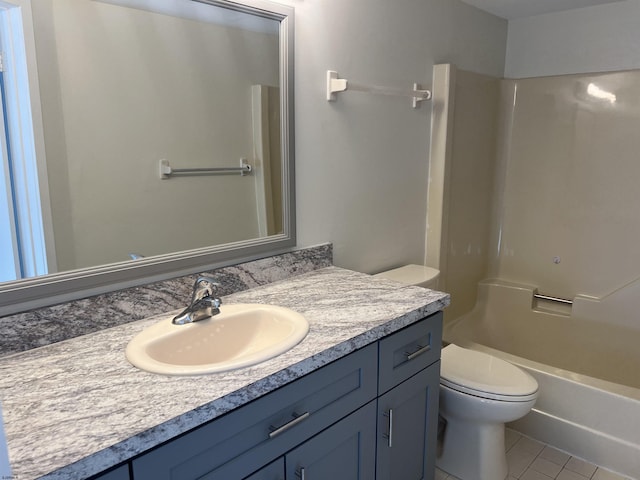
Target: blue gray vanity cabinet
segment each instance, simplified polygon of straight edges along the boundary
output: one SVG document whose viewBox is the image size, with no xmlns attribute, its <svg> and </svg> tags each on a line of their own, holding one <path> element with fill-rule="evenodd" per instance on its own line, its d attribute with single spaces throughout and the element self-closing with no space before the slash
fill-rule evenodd
<svg viewBox="0 0 640 480">
<path fill-rule="evenodd" d="M 246 477 L 375 398 L 377 386 L 377 344 L 372 344 L 303 377 L 180 437 L 132 461 L 134 480 L 219 480 L 241 479 Z"/>
<path fill-rule="evenodd" d="M 364 406 L 265 467 L 243 480 L 283 480 L 294 479 L 369 480 L 375 477 L 375 467 L 376 401 L 374 400 Z"/>
<path fill-rule="evenodd" d="M 437 423 L 437 399 L 442 322 L 442 313 L 437 313 L 350 354 L 143 455 L 132 461 L 133 480 L 360 480 L 377 480 L 432 480 L 434 475 L 435 439 Z M 386 436 L 390 426 L 392 435 L 392 446 Z"/>
</svg>

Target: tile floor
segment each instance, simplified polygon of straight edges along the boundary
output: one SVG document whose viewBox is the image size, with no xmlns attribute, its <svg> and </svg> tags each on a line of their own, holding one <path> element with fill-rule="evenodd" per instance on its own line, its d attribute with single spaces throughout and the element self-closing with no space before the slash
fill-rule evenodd
<svg viewBox="0 0 640 480">
<path fill-rule="evenodd" d="M 508 480 L 634 480 L 623 476 L 616 474 L 572 456 L 542 443 L 521 435 L 513 430 L 507 429 L 505 439 L 509 472 Z M 437 469 L 435 480 L 458 480 L 453 476 L 443 471 Z"/>
</svg>

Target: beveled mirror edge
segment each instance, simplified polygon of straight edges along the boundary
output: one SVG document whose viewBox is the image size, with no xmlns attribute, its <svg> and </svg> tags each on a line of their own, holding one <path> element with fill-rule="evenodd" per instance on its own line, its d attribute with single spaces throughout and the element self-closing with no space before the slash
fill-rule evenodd
<svg viewBox="0 0 640 480">
<path fill-rule="evenodd" d="M 199 272 L 205 271 L 292 251 L 296 245 L 295 176 L 294 157 L 295 153 L 294 118 L 294 7 L 262 0 L 194 0 L 202 3 L 229 8 L 274 19 L 280 21 L 280 68 L 281 110 L 287 114 L 281 116 L 283 207 L 283 234 L 168 254 L 131 261 L 52 274 L 0 284 L 0 317 L 25 311 L 146 284 Z"/>
</svg>

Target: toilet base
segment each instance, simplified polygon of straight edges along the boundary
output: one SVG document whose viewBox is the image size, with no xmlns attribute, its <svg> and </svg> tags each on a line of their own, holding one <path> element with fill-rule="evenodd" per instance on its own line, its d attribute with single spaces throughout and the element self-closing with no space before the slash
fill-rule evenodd
<svg viewBox="0 0 640 480">
<path fill-rule="evenodd" d="M 506 458 L 503 423 L 476 423 L 451 417 L 443 416 L 447 422 L 441 454 L 436 460 L 436 466 L 442 470 L 462 480 L 503 480 L 507 477 L 508 471 Z"/>
</svg>

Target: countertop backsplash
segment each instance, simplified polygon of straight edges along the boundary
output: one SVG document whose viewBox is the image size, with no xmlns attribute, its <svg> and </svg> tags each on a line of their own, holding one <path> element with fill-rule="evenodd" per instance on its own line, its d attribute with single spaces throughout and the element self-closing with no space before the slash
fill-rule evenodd
<svg viewBox="0 0 640 480">
<path fill-rule="evenodd" d="M 190 275 L 122 290 L 21 313 L 11 315 L 0 318 L 0 357 L 24 351 L 113 327 L 184 307 L 190 300 L 193 282 L 198 275 Z M 221 284 L 220 295 L 224 296 L 292 277 L 332 265 L 332 244 L 326 244 L 200 273 L 214 277 Z"/>
</svg>

